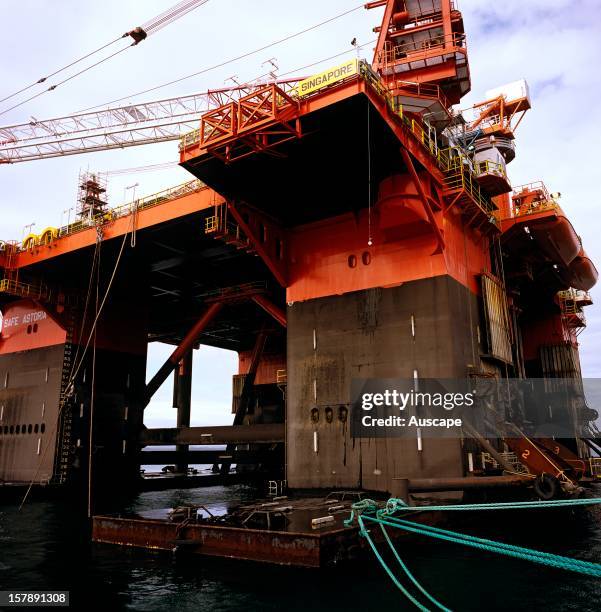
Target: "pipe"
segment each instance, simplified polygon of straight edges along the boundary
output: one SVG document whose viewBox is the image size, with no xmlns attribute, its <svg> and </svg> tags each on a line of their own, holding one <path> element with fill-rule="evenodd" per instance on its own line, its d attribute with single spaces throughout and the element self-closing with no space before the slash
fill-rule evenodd
<svg viewBox="0 0 601 612">
<path fill-rule="evenodd" d="M 451 491 L 457 491 L 469 489 L 497 488 L 502 487 L 525 486 L 532 483 L 532 479 L 524 476 L 493 476 L 471 477 L 441 478 L 430 478 L 408 479 L 408 490 L 411 492 L 428 492 Z M 401 481 L 404 479 L 397 479 Z"/>
</svg>

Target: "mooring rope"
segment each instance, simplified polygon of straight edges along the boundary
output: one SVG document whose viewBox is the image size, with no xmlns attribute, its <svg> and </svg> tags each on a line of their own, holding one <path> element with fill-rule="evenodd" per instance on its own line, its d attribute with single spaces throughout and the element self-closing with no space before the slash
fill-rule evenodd
<svg viewBox="0 0 601 612">
<path fill-rule="evenodd" d="M 361 535 L 365 538 L 380 564 L 396 586 L 419 610 L 429 611 L 400 581 L 394 574 L 378 550 L 364 521 L 378 524 L 394 556 L 405 574 L 422 595 L 443 612 L 451 612 L 447 608 L 426 591 L 413 575 L 400 557 L 384 526 L 397 528 L 404 531 L 511 557 L 529 561 L 554 568 L 570 571 L 601 579 L 601 564 L 572 558 L 478 537 L 419 523 L 394 516 L 396 512 L 417 511 L 466 511 L 543 508 L 556 507 L 571 507 L 601 504 L 601 498 L 514 502 L 505 502 L 485 504 L 468 504 L 437 506 L 408 506 L 402 499 L 391 498 L 382 509 L 374 500 L 366 499 L 352 505 L 351 516 L 344 522 L 349 527 L 356 519 Z"/>
</svg>

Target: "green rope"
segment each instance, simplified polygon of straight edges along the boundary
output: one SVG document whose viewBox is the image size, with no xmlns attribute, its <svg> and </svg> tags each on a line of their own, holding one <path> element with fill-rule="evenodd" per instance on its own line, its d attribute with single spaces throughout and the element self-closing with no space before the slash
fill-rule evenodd
<svg viewBox="0 0 601 612">
<path fill-rule="evenodd" d="M 528 509 L 537 508 L 562 507 L 571 507 L 601 504 L 601 498 L 585 498 L 579 499 L 523 501 L 513 502 L 506 502 L 479 504 L 469 504 L 426 506 L 408 506 L 402 499 L 392 498 L 388 500 L 385 508 L 378 511 L 378 515 L 386 515 L 391 514 L 400 510 L 407 511 L 465 511 L 488 510 Z"/>
<path fill-rule="evenodd" d="M 400 582 L 386 563 L 378 551 L 368 532 L 362 520 L 362 515 L 358 513 L 357 517 L 361 535 L 365 537 L 380 564 L 397 587 L 405 596 L 410 601 L 422 612 L 430 612 L 429 609 L 422 605 Z"/>
<path fill-rule="evenodd" d="M 443 612 L 452 612 L 438 601 L 422 587 L 422 586 L 415 578 L 406 565 L 401 559 L 397 551 L 393 545 L 387 532 L 384 525 L 380 524 L 381 530 L 388 544 L 399 564 L 411 581 L 421 593 Z"/>
<path fill-rule="evenodd" d="M 413 533 L 473 547 L 479 549 L 529 561 L 557 568 L 575 572 L 595 577 L 601 577 L 601 564 L 593 563 L 520 547 L 505 544 L 453 532 L 398 519 L 394 521 L 364 515 L 362 519 L 399 528 Z"/>
<path fill-rule="evenodd" d="M 484 543 L 489 546 L 501 549 L 510 550 L 538 557 L 554 559 L 561 562 L 568 558 L 562 556 L 517 546 L 460 533 L 441 529 L 433 526 L 420 524 L 394 517 L 388 517 L 387 521 L 393 523 L 400 528 L 404 526 L 415 527 L 434 533 L 440 533 L 464 540 L 462 543 L 472 542 L 479 543 Z M 575 565 L 584 564 L 586 567 L 589 562 L 582 561 L 575 559 L 570 559 Z M 596 564 L 591 564 L 595 567 L 601 567 Z"/>
<path fill-rule="evenodd" d="M 456 532 L 401 519 L 392 515 L 400 511 L 464 511 L 568 507 L 601 504 L 601 498 L 515 502 L 409 507 L 402 499 L 390 498 L 385 507 L 380 509 L 375 501 L 366 499 L 352 505 L 351 514 L 345 525 L 351 526 L 356 516 L 361 535 L 365 537 L 381 565 L 397 587 L 421 612 L 430 612 L 399 581 L 378 551 L 365 526 L 364 520 L 379 524 L 385 539 L 399 564 L 411 582 L 427 599 L 444 612 L 451 612 L 425 590 L 412 574 L 397 552 L 384 526 L 394 527 L 405 531 L 471 547 L 556 568 L 591 576 L 601 579 L 601 564 L 571 558 Z"/>
</svg>

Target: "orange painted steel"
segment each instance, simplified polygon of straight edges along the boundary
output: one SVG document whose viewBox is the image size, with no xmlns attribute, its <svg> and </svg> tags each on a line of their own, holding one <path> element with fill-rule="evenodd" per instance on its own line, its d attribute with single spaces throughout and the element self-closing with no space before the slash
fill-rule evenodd
<svg viewBox="0 0 601 612">
<path fill-rule="evenodd" d="M 433 254 L 438 245 L 434 232 L 422 231 L 416 234 L 411 226 L 407 226 L 405 236 L 397 232 L 391 240 L 387 234 L 388 228 L 380 226 L 378 209 L 372 210 L 372 246 L 368 246 L 369 226 L 369 213 L 365 208 L 356 214 L 348 213 L 337 217 L 297 227 L 290 231 L 289 280 L 286 296 L 287 302 L 293 302 L 346 293 L 374 287 L 393 287 L 406 282 L 445 275 L 450 275 L 475 293 L 479 293 L 478 275 L 485 271 L 490 271 L 489 237 L 466 231 L 464 223 L 459 214 L 434 213 L 443 233 L 446 247 L 443 253 Z"/>
<path fill-rule="evenodd" d="M 417 172 L 414 166 L 410 156 L 405 149 L 401 149 L 401 156 L 409 172 L 423 205 L 424 209 L 437 240 L 437 248 L 435 254 L 443 251 L 445 247 L 444 239 L 439 228 L 430 203 L 427 197 Z"/>
<path fill-rule="evenodd" d="M 527 466 L 530 472 L 537 475 L 549 474 L 561 480 L 571 482 L 574 475 L 573 466 L 550 450 L 539 447 L 535 442 L 525 437 L 516 438 L 505 437 L 504 440 L 512 451 L 516 454 L 520 462 Z"/>
<path fill-rule="evenodd" d="M 216 202 L 222 203 L 226 200 L 209 188 L 204 188 L 199 191 L 166 202 L 147 209 L 135 212 L 135 227 L 137 231 L 197 212 L 214 207 Z M 62 255 L 92 246 L 97 241 L 97 232 L 95 226 L 77 233 L 60 238 L 47 245 L 41 245 L 29 250 L 20 252 L 15 259 L 15 267 L 21 268 Z M 107 221 L 102 227 L 104 238 L 106 240 L 122 236 L 132 230 L 132 214 L 118 218 L 113 221 Z"/>
<path fill-rule="evenodd" d="M 259 230 L 263 235 L 257 236 L 255 232 L 245 220 L 242 213 L 233 202 L 227 201 L 227 209 L 236 223 L 251 243 L 252 247 L 263 261 L 278 282 L 282 287 L 286 287 L 288 283 L 287 278 L 287 273 L 283 256 L 284 250 L 284 241 L 280 239 L 282 245 L 280 252 L 282 256 L 278 258 L 276 253 L 270 252 L 267 242 L 273 251 L 275 247 L 273 241 L 268 240 L 266 221 L 261 220 Z M 278 230 L 281 236 L 284 232 L 280 227 Z"/>
<path fill-rule="evenodd" d="M 301 136 L 300 123 L 293 121 L 298 118 L 299 103 L 291 97 L 277 84 L 273 83 L 259 88 L 247 95 L 202 115 L 198 144 L 201 149 L 219 158 L 228 163 L 260 151 L 272 150 L 287 141 Z M 181 149 L 183 162 L 188 147 L 184 138 Z"/>
<path fill-rule="evenodd" d="M 261 357 L 256 371 L 255 380 L 255 385 L 270 384 L 275 384 L 279 382 L 278 377 L 278 373 L 286 370 L 286 354 L 263 354 Z M 249 370 L 252 352 L 250 351 L 243 351 L 238 353 L 239 361 L 238 374 L 246 374 Z"/>
<path fill-rule="evenodd" d="M 541 313 L 536 319 L 529 320 L 527 325 L 523 326 L 522 331 L 523 357 L 525 361 L 534 361 L 540 358 L 540 347 L 548 345 L 553 345 L 568 344 L 574 347 L 577 347 L 577 339 L 575 333 L 564 325 L 561 313 L 559 312 L 546 315 Z"/>
<path fill-rule="evenodd" d="M 286 314 L 281 308 L 269 300 L 266 296 L 261 294 L 259 294 L 252 296 L 252 300 L 259 306 L 275 319 L 278 323 L 284 327 L 287 325 Z"/>
<path fill-rule="evenodd" d="M 373 68 L 382 75 L 386 81 L 396 79 L 401 74 L 405 80 L 420 83 L 443 83 L 450 104 L 455 104 L 469 91 L 471 86 L 462 17 L 460 12 L 455 9 L 451 0 L 441 0 L 439 10 L 422 8 L 419 4 L 408 7 L 400 0 L 388 0 L 384 2 L 369 2 L 365 8 L 385 7 L 381 26 L 375 30 L 379 32 L 377 43 L 374 49 Z"/>
<path fill-rule="evenodd" d="M 66 331 L 54 317 L 38 303 L 32 300 L 21 300 L 7 305 L 3 312 L 2 328 L 0 334 L 0 355 L 5 354 L 62 344 L 66 341 Z"/>
</svg>

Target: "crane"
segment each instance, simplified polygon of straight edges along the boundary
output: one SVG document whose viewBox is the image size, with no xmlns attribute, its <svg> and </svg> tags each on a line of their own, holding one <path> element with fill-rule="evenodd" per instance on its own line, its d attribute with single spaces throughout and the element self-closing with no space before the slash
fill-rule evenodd
<svg viewBox="0 0 601 612">
<path fill-rule="evenodd" d="M 205 92 L 75 114 L 49 119 L 37 119 L 32 117 L 30 122 L 0 127 L 0 165 L 120 148 L 177 140 L 184 134 L 198 127 L 201 114 L 228 102 L 248 95 L 258 87 L 264 86 L 266 82 L 255 82 Z M 292 88 L 299 78 L 271 80 L 284 88 Z"/>
</svg>

